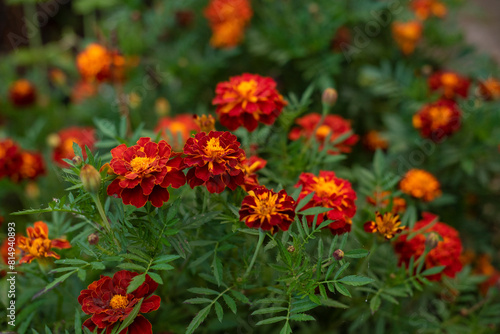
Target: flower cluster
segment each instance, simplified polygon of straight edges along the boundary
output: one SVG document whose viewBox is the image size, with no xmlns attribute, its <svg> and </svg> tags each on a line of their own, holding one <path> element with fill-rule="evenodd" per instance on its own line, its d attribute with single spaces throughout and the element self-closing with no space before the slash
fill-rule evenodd
<svg viewBox="0 0 500 334">
<path fill-rule="evenodd" d="M 461 112 L 455 102 L 451 100 L 441 99 L 434 103 L 428 104 L 426 105 L 415 114 L 412 119 L 413 125 L 420 133 L 422 137 L 431 139 L 436 142 L 438 142 L 458 131 L 461 125 Z"/>
<path fill-rule="evenodd" d="M 94 150 L 94 145 L 96 141 L 95 130 L 89 127 L 70 127 L 60 131 L 56 134 L 51 135 L 49 138 L 49 144 L 54 147 L 53 152 L 53 160 L 62 167 L 66 167 L 70 166 L 62 159 L 71 159 L 75 156 L 73 148 L 73 143 L 78 144 L 82 150 L 83 159 L 86 159 L 87 155 L 85 148 L 86 145 L 90 150 Z"/>
<path fill-rule="evenodd" d="M 418 169 L 412 169 L 408 171 L 400 182 L 400 189 L 405 193 L 415 198 L 420 199 L 424 201 L 429 202 L 440 196 L 441 196 L 440 184 L 438 180 L 430 173 L 424 170 Z"/>
<path fill-rule="evenodd" d="M 20 148 L 17 143 L 16 143 L 10 139 L 0 140 L 0 178 L 7 177 L 14 182 L 18 182 L 22 180 L 33 180 L 41 175 L 45 174 L 45 163 L 40 153 L 27 151 Z"/>
<path fill-rule="evenodd" d="M 180 114 L 173 117 L 164 117 L 160 119 L 156 128 L 155 127 L 155 132 L 160 132 L 163 139 L 164 139 L 176 150 L 181 150 L 187 140 L 190 136 L 192 132 L 198 132 L 200 129 L 195 120 L 191 114 Z"/>
<path fill-rule="evenodd" d="M 424 261 L 424 269 L 427 269 L 438 266 L 445 266 L 443 272 L 438 274 L 427 276 L 429 280 L 440 280 L 443 274 L 453 278 L 462 268 L 462 264 L 459 259 L 462 252 L 462 244 L 457 231 L 453 227 L 441 222 L 435 222 L 439 219 L 436 215 L 429 213 L 423 213 L 423 219 L 417 222 L 410 233 L 417 231 L 420 232 L 412 238 L 408 240 L 408 235 L 403 235 L 399 236 L 394 246 L 396 252 L 399 256 L 399 265 L 403 264 L 408 265 L 411 258 L 417 259 L 424 254 L 426 247 L 426 235 L 432 232 L 439 234 L 442 240 L 437 242 L 434 248 L 430 249 L 426 255 Z"/>
<path fill-rule="evenodd" d="M 447 99 L 453 99 L 459 96 L 466 98 L 468 94 L 470 84 L 470 80 L 466 78 L 461 76 L 457 73 L 449 71 L 438 71 L 431 75 L 428 80 L 428 84 L 431 91 L 436 91 L 442 94 L 443 97 Z"/>
<path fill-rule="evenodd" d="M 388 212 L 382 215 L 377 211 L 375 215 L 375 220 L 368 222 L 364 224 L 364 230 L 369 233 L 378 233 L 383 236 L 388 240 L 392 239 L 395 235 L 403 231 L 403 227 L 399 226 L 401 225 L 400 217 L 396 214 Z"/>
<path fill-rule="evenodd" d="M 283 108 L 287 103 L 276 89 L 276 82 L 271 78 L 253 74 L 245 73 L 241 75 L 232 77 L 228 81 L 217 84 L 216 89 L 216 95 L 212 102 L 215 105 L 217 105 L 216 112 L 222 125 L 233 131 L 242 125 L 249 131 L 254 131 L 260 122 L 269 125 L 273 124 L 275 120 L 280 114 Z"/>
<path fill-rule="evenodd" d="M 351 218 L 355 215 L 356 211 L 355 201 L 357 197 L 349 181 L 336 177 L 334 171 L 320 171 L 319 176 L 309 173 L 301 173 L 298 181 L 295 187 L 303 186 L 297 201 L 299 202 L 312 192 L 314 192 L 313 196 L 307 204 L 303 206 L 303 210 L 313 207 L 320 207 L 331 208 L 333 209 L 323 214 L 318 215 L 317 224 L 318 226 L 325 220 L 333 220 L 328 226 L 333 234 L 342 234 L 346 232 L 350 232 L 352 223 Z M 314 216 L 309 214 L 306 218 L 309 224 L 313 224 Z"/>
<path fill-rule="evenodd" d="M 395 41 L 404 55 L 409 55 L 413 53 L 415 49 L 417 44 L 420 40 L 422 36 L 423 27 L 420 21 L 400 22 L 397 21 L 392 24 L 392 31 L 393 37 Z"/>
<path fill-rule="evenodd" d="M 147 313 L 158 310 L 161 300 L 159 296 L 152 295 L 159 285 L 147 275 L 144 282 L 135 290 L 130 293 L 126 293 L 132 279 L 139 274 L 124 270 L 115 273 L 112 278 L 107 276 L 103 276 L 98 280 L 90 284 L 87 289 L 82 290 L 77 300 L 81 304 L 83 312 L 93 315 L 83 323 L 82 329 L 86 328 L 93 332 L 97 329 L 97 333 L 111 333 L 113 329 L 120 326 L 122 322 L 127 318 L 137 304 L 143 300 L 138 313 Z M 119 333 L 136 334 L 152 334 L 152 324 L 145 318 L 139 314 L 130 325 L 126 328 L 125 332 Z"/>
<path fill-rule="evenodd" d="M 320 125 L 321 115 L 317 113 L 311 113 L 299 118 L 294 122 L 299 126 L 293 128 L 289 134 L 289 138 L 292 140 L 297 140 L 301 138 L 309 138 L 314 137 L 320 145 L 321 150 L 325 143 L 328 137 L 330 142 L 334 142 L 339 137 L 347 134 L 352 131 L 352 129 L 349 121 L 338 115 L 327 115 Z M 352 146 L 358 141 L 359 137 L 354 134 L 352 134 L 342 141 L 335 144 L 335 148 L 340 152 L 345 153 L 351 152 Z M 334 154 L 339 152 L 329 150 L 329 154 Z"/>
<path fill-rule="evenodd" d="M 445 17 L 447 13 L 447 9 L 445 5 L 441 2 L 437 0 L 413 0 L 410 5 L 411 8 L 415 14 L 417 18 L 423 21 L 427 19 L 431 16 L 435 16 L 441 18 Z"/>
<path fill-rule="evenodd" d="M 15 106 L 22 107 L 30 106 L 35 102 L 37 97 L 37 93 L 35 88 L 33 84 L 29 81 L 25 79 L 19 79 L 12 84 L 9 89 L 9 96 L 10 100 Z"/>
</svg>

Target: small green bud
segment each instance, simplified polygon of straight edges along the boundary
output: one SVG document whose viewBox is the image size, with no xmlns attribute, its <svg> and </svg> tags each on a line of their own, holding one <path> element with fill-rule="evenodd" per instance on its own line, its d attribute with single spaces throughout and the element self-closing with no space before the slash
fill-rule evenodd
<svg viewBox="0 0 500 334">
<path fill-rule="evenodd" d="M 83 184 L 83 188 L 88 192 L 93 193 L 97 193 L 100 187 L 101 183 L 101 177 L 100 173 L 91 165 L 87 164 L 81 168 L 80 173 L 80 178 Z"/>
<path fill-rule="evenodd" d="M 337 101 L 338 95 L 337 91 L 333 88 L 326 88 L 323 93 L 322 98 L 322 103 L 327 106 L 331 107 L 335 105 Z"/>
</svg>

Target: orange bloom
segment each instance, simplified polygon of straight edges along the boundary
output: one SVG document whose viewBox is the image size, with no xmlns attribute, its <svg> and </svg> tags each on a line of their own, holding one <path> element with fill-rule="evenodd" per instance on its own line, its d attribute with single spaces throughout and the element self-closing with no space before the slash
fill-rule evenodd
<svg viewBox="0 0 500 334">
<path fill-rule="evenodd" d="M 326 219 L 334 221 L 328 225 L 333 234 L 342 234 L 346 232 L 350 232 L 352 223 L 351 218 L 355 215 L 356 211 L 355 201 L 357 197 L 349 181 L 336 177 L 334 171 L 320 171 L 319 176 L 309 173 L 301 173 L 299 180 L 295 187 L 303 186 L 301 192 L 297 201 L 299 202 L 305 198 L 309 193 L 315 192 L 310 201 L 303 207 L 303 210 L 313 207 L 317 207 L 334 208 L 323 214 L 318 214 L 317 225 L 319 225 Z M 314 216 L 309 214 L 306 218 L 309 224 L 313 224 Z"/>
<path fill-rule="evenodd" d="M 239 211 L 241 221 L 244 221 L 247 226 L 251 228 L 261 228 L 266 231 L 276 232 L 278 228 L 286 232 L 295 219 L 295 200 L 283 190 L 277 193 L 264 187 L 258 187 L 249 191 L 247 196 L 243 200 L 241 207 Z"/>
<path fill-rule="evenodd" d="M 439 18 L 443 18 L 447 13 L 447 9 L 445 5 L 441 2 L 437 0 L 413 0 L 410 5 L 415 14 L 417 18 L 423 21 L 433 15 Z"/>
<path fill-rule="evenodd" d="M 173 117 L 164 117 L 160 119 L 156 128 L 155 127 L 155 132 L 160 132 L 163 139 L 165 139 L 176 150 L 181 150 L 183 146 L 187 140 L 193 132 L 197 132 L 201 129 L 199 127 L 193 118 L 193 115 L 189 114 L 180 114 Z"/>
<path fill-rule="evenodd" d="M 392 31 L 393 37 L 400 49 L 404 55 L 409 55 L 414 52 L 417 44 L 421 38 L 423 28 L 422 24 L 418 21 L 412 21 L 407 23 L 401 22 L 394 22 L 392 25 Z"/>
<path fill-rule="evenodd" d="M 436 281 L 441 279 L 442 275 L 454 278 L 456 273 L 462 270 L 462 264 L 460 261 L 460 257 L 463 247 L 457 230 L 450 226 L 441 222 L 437 222 L 433 226 L 425 228 L 439 218 L 435 215 L 430 213 L 423 213 L 423 219 L 417 222 L 414 227 L 410 232 L 420 231 L 421 232 L 409 240 L 407 234 L 399 236 L 394 246 L 396 251 L 399 255 L 399 265 L 403 264 L 408 265 L 412 256 L 416 260 L 424 253 L 426 246 L 426 234 L 433 232 L 439 234 L 443 240 L 437 242 L 434 248 L 429 251 L 424 260 L 424 270 L 439 266 L 445 266 L 444 270 L 438 274 L 426 276 L 427 279 Z"/>
<path fill-rule="evenodd" d="M 123 81 L 125 74 L 124 74 L 126 66 L 132 64 L 132 62 L 127 60 L 116 51 L 109 50 L 105 47 L 95 43 L 91 43 L 83 51 L 78 54 L 76 60 L 78 69 L 84 81 L 95 81 L 102 82 L 108 80 L 118 82 Z"/>
<path fill-rule="evenodd" d="M 85 100 L 97 94 L 97 87 L 96 83 L 81 80 L 74 85 L 72 90 L 71 93 L 71 99 L 72 103 L 76 104 L 80 104 L 81 103 Z"/>
<path fill-rule="evenodd" d="M 372 151 L 376 151 L 376 149 L 380 149 L 385 150 L 387 149 L 389 145 L 388 140 L 381 135 L 379 131 L 371 130 L 365 135 L 363 139 L 363 143 L 368 149 Z"/>
<path fill-rule="evenodd" d="M 367 197 L 367 202 L 376 207 L 383 209 L 387 208 L 392 203 L 392 208 L 391 212 L 395 214 L 399 213 L 403 213 L 406 209 L 406 203 L 405 199 L 401 197 L 395 196 L 391 198 L 391 193 L 388 191 L 375 191 L 373 197 Z"/>
<path fill-rule="evenodd" d="M 245 180 L 243 184 L 242 183 L 242 188 L 247 192 L 259 186 L 260 184 L 258 181 L 256 171 L 260 170 L 266 166 L 267 161 L 263 159 L 256 156 L 252 156 L 249 158 L 244 160 L 241 164 L 241 166 L 245 174 Z"/>
<path fill-rule="evenodd" d="M 226 186 L 233 190 L 244 183 L 244 173 L 242 169 L 241 164 L 245 157 L 244 151 L 240 148 L 240 144 L 237 140 L 236 136 L 228 132 L 211 131 L 210 133 L 201 132 L 196 134 L 194 138 L 189 138 L 184 146 L 185 162 L 188 167 L 192 167 L 188 172 L 186 176 L 188 182 L 191 188 L 201 185 L 205 185 L 210 193 L 220 193 L 224 190 Z"/>
<path fill-rule="evenodd" d="M 486 295 L 489 289 L 494 286 L 500 284 L 500 272 L 494 268 L 494 267 L 491 263 L 491 256 L 487 254 L 481 254 L 476 260 L 474 271 L 475 274 L 481 275 L 488 276 L 488 279 L 479 285 L 479 289 L 482 295 Z"/>
<path fill-rule="evenodd" d="M 442 99 L 434 103 L 426 105 L 413 116 L 413 125 L 420 133 L 422 137 L 431 139 L 435 142 L 438 142 L 458 131 L 461 125 L 461 112 L 458 108 L 457 104 L 454 101 Z"/>
<path fill-rule="evenodd" d="M 73 143 L 77 143 L 82 150 L 83 157 L 85 160 L 87 156 L 85 146 L 92 150 L 94 149 L 94 144 L 96 140 L 95 135 L 95 130 L 89 127 L 69 127 L 58 132 L 55 136 L 53 159 L 56 163 L 63 167 L 68 167 L 69 165 L 62 159 L 72 159 L 75 155 L 73 149 Z"/>
<path fill-rule="evenodd" d="M 254 74 L 244 73 L 243 75 L 231 77 L 229 81 L 217 84 L 216 91 L 216 96 L 211 103 L 217 106 L 216 112 L 222 125 L 233 131 L 242 125 L 249 131 L 254 131 L 257 127 L 259 122 L 269 125 L 273 124 L 275 120 L 280 114 L 283 108 L 287 103 L 276 89 L 276 83 L 272 78 L 264 77 Z"/>
<path fill-rule="evenodd" d="M 11 178 L 14 182 L 25 179 L 35 179 L 39 176 L 45 174 L 45 164 L 42 155 L 39 153 L 35 153 L 26 151 L 22 151 L 20 155 L 22 163 L 16 173 L 11 176 Z"/>
<path fill-rule="evenodd" d="M 7 177 L 11 177 L 16 174 L 19 170 L 23 162 L 18 144 L 10 139 L 0 140 L 0 178 Z"/>
<path fill-rule="evenodd" d="M 415 198 L 428 202 L 433 200 L 437 197 L 441 196 L 440 184 L 438 180 L 430 173 L 424 170 L 418 169 L 412 169 L 408 171 L 400 182 L 400 189 L 405 193 Z"/>
<path fill-rule="evenodd" d="M 208 115 L 208 116 L 204 114 L 200 116 L 196 115 L 194 117 L 194 121 L 199 128 L 199 131 L 202 132 L 208 133 L 211 131 L 215 131 L 215 120 L 212 115 Z"/>
<path fill-rule="evenodd" d="M 24 107 L 32 105 L 36 100 L 37 95 L 36 90 L 32 83 L 25 79 L 21 79 L 16 81 L 10 86 L 9 91 L 9 97 L 11 102 L 15 105 L 20 107 Z"/>
<path fill-rule="evenodd" d="M 320 143 L 320 149 L 322 149 L 327 138 L 330 137 L 330 142 L 334 141 L 339 137 L 353 130 L 352 129 L 349 121 L 337 115 L 327 115 L 322 124 L 317 126 L 321 119 L 321 115 L 317 113 L 311 113 L 299 118 L 294 122 L 299 126 L 294 128 L 293 128 L 289 134 L 289 139 L 293 140 L 297 140 L 301 138 L 309 138 L 314 135 L 315 139 Z M 352 149 L 351 147 L 358 141 L 359 137 L 354 134 L 352 134 L 341 142 L 334 145 L 341 153 L 349 153 Z M 329 151 L 330 154 L 336 154 L 336 151 Z"/>
<path fill-rule="evenodd" d="M 401 221 L 399 216 L 390 212 L 386 212 L 383 216 L 377 210 L 375 221 L 371 221 L 364 224 L 364 230 L 369 233 L 378 233 L 383 236 L 388 240 L 392 239 L 395 235 L 401 232 L 404 228 L 399 225 L 401 225 Z"/>
<path fill-rule="evenodd" d="M 27 237 L 21 236 L 18 241 L 18 246 L 23 252 L 23 256 L 19 262 L 20 263 L 30 263 L 35 259 L 41 259 L 49 257 L 53 257 L 59 260 L 61 256 L 51 250 L 53 248 L 63 249 L 72 248 L 69 242 L 63 239 L 56 239 L 50 240 L 48 237 L 48 227 L 43 221 L 36 221 L 33 227 L 27 227 Z"/>
<path fill-rule="evenodd" d="M 494 78 L 490 78 L 488 79 L 483 81 L 479 83 L 479 92 L 482 97 L 487 100 L 499 100 L 500 98 L 500 81 Z"/>
<path fill-rule="evenodd" d="M 431 75 L 428 80 L 428 84 L 431 91 L 438 91 L 442 93 L 445 98 L 449 99 L 453 99 L 457 96 L 460 96 L 464 98 L 468 97 L 468 92 L 470 84 L 470 80 L 454 72 L 448 71 L 438 71 Z"/>
</svg>

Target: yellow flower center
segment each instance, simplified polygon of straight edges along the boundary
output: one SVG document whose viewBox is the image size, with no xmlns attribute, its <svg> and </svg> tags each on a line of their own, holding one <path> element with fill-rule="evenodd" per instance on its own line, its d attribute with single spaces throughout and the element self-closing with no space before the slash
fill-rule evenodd
<svg viewBox="0 0 500 334">
<path fill-rule="evenodd" d="M 15 89 L 14 87 L 15 92 L 21 95 L 25 95 L 29 94 L 32 88 L 31 89 L 31 84 L 26 80 L 18 80 L 15 85 Z"/>
<path fill-rule="evenodd" d="M 396 234 L 400 231 L 400 225 L 401 223 L 398 215 L 392 215 L 392 213 L 386 213 L 383 215 L 377 214 L 375 222 L 377 226 L 377 231 L 388 239 L 391 239 Z"/>
<path fill-rule="evenodd" d="M 343 185 L 338 185 L 333 181 L 326 181 L 324 177 L 314 177 L 313 180 L 315 181 L 315 185 L 313 186 L 313 190 L 316 192 L 317 196 L 324 198 L 333 196 L 334 195 L 340 196 L 341 195 L 345 192 L 345 189 L 341 186 Z"/>
<path fill-rule="evenodd" d="M 114 295 L 110 301 L 110 304 L 111 308 L 116 309 L 121 309 L 125 308 L 128 304 L 129 302 L 126 296 L 118 295 Z"/>
<path fill-rule="evenodd" d="M 225 150 L 224 148 L 220 146 L 220 143 L 219 138 L 211 138 L 207 143 L 207 144 L 204 150 L 207 156 L 214 158 L 220 157 L 223 153 L 224 155 Z"/>
<path fill-rule="evenodd" d="M 261 219 L 267 217 L 269 219 L 272 214 L 277 214 L 276 205 L 278 194 L 274 194 L 270 196 L 269 195 L 268 193 L 264 193 L 258 196 L 254 196 L 256 200 L 256 208 L 255 206 L 256 215 L 260 217 Z"/>
<path fill-rule="evenodd" d="M 432 121 L 431 127 L 432 129 L 436 129 L 440 127 L 440 126 L 444 126 L 448 124 L 450 120 L 452 115 L 452 111 L 447 107 L 432 107 L 429 111 L 429 116 L 431 117 Z"/>
<path fill-rule="evenodd" d="M 252 102 L 256 102 L 257 100 L 258 99 L 254 95 L 258 85 L 256 81 L 255 80 L 252 80 L 248 81 L 244 81 L 239 84 L 236 88 L 236 89 L 240 94 L 242 98 L 248 101 Z"/>
<path fill-rule="evenodd" d="M 156 158 L 142 157 L 135 157 L 130 163 L 130 165 L 135 173 L 139 173 L 143 171 L 148 168 L 155 159 Z"/>
<path fill-rule="evenodd" d="M 331 128 L 329 126 L 325 125 L 321 125 L 316 131 L 316 135 L 322 140 L 326 138 L 331 132 Z"/>
<path fill-rule="evenodd" d="M 172 122 L 168 127 L 169 130 L 172 134 L 176 136 L 180 133 L 181 135 L 188 131 L 187 130 L 186 125 L 180 122 Z"/>
<path fill-rule="evenodd" d="M 32 255 L 37 258 L 46 257 L 47 252 L 49 252 L 52 247 L 51 244 L 51 240 L 44 238 L 36 238 L 29 241 L 27 246 L 24 250 L 31 254 Z"/>
</svg>

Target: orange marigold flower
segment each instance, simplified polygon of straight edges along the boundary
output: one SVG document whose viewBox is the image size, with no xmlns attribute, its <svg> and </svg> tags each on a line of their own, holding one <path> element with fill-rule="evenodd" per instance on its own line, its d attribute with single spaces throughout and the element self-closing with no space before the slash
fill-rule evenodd
<svg viewBox="0 0 500 334">
<path fill-rule="evenodd" d="M 53 257 L 60 260 L 60 255 L 52 251 L 52 248 L 64 249 L 71 248 L 71 246 L 69 242 L 63 239 L 56 239 L 50 240 L 48 237 L 48 228 L 47 224 L 41 221 L 34 222 L 34 227 L 27 227 L 27 237 L 21 236 L 18 241 L 18 246 L 23 252 L 23 256 L 19 262 L 20 264 L 25 263 L 30 263 L 35 259 L 41 259 L 49 257 Z"/>
<path fill-rule="evenodd" d="M 198 131 L 208 133 L 211 131 L 215 131 L 215 120 L 212 115 L 204 115 L 198 116 L 200 115 L 194 115 L 194 121 L 199 128 L 200 130 Z"/>
<path fill-rule="evenodd" d="M 25 79 L 19 79 L 12 84 L 9 89 L 9 97 L 11 102 L 15 105 L 20 107 L 24 107 L 32 105 L 36 100 L 37 95 L 36 90 L 33 84 L 29 81 Z"/>
<path fill-rule="evenodd" d="M 392 239 L 395 235 L 401 232 L 404 228 L 400 226 L 401 222 L 399 215 L 388 212 L 384 213 L 384 215 L 380 214 L 377 210 L 376 214 L 375 221 L 371 221 L 364 224 L 364 230 L 369 233 L 378 233 L 383 236 L 388 240 Z"/>
<path fill-rule="evenodd" d="M 193 118 L 193 115 L 189 114 L 180 114 L 173 117 L 164 117 L 160 119 L 156 128 L 155 127 L 155 132 L 160 132 L 163 139 L 170 143 L 175 150 L 181 150 L 188 138 L 190 137 L 191 133 L 201 130 Z"/>
<path fill-rule="evenodd" d="M 383 209 L 387 208 L 390 205 L 392 205 L 392 209 L 391 212 L 395 214 L 402 213 L 406 211 L 406 201 L 404 198 L 396 196 L 391 197 L 391 192 L 387 191 L 375 191 L 373 197 L 368 196 L 366 199 L 368 203 L 376 207 Z"/>
<path fill-rule="evenodd" d="M 244 221 L 247 226 L 251 228 L 257 228 L 274 233 L 279 229 L 283 231 L 287 231 L 295 218 L 295 200 L 283 190 L 277 193 L 264 187 L 258 187 L 249 191 L 247 196 L 243 199 L 241 207 L 239 211 L 241 221 Z"/>
<path fill-rule="evenodd" d="M 392 31 L 393 37 L 395 41 L 404 55 L 409 55 L 413 53 L 419 40 L 421 39 L 423 27 L 419 21 L 412 21 L 410 22 L 394 22 L 392 25 Z"/>
<path fill-rule="evenodd" d="M 120 270 L 111 277 L 103 276 L 98 280 L 90 284 L 87 289 L 82 290 L 77 300 L 81 304 L 83 312 L 93 315 L 83 323 L 82 329 L 88 328 L 93 333 L 97 328 L 97 333 L 103 334 L 111 332 L 121 326 L 123 321 L 128 317 L 136 305 L 142 300 L 139 313 L 148 313 L 152 311 L 156 311 L 160 306 L 161 298 L 153 294 L 159 285 L 147 274 L 143 283 L 131 293 L 126 292 L 133 278 L 140 274 L 124 270 Z M 127 328 L 119 334 L 153 334 L 151 323 L 143 316 L 139 314 Z"/>
<path fill-rule="evenodd" d="M 169 144 L 165 140 L 160 140 L 159 143 L 152 142 L 150 138 L 142 138 L 138 139 L 137 144 L 128 148 L 124 143 L 111 150 L 112 158 L 110 166 L 113 171 L 118 177 L 108 186 L 107 191 L 108 195 L 115 195 L 122 200 L 124 204 L 131 204 L 138 208 L 144 206 L 148 200 L 153 206 L 160 207 L 169 200 L 168 186 L 178 188 L 185 184 L 186 180 L 182 171 L 185 166 L 182 158 L 179 153 L 173 153 Z"/>
<path fill-rule="evenodd" d="M 317 224 L 318 226 L 326 219 L 334 221 L 328 225 L 333 234 L 342 234 L 346 232 L 350 232 L 352 223 L 351 218 L 355 215 L 356 211 L 355 201 L 357 197 L 349 181 L 336 177 L 334 171 L 320 171 L 319 176 L 309 173 L 301 173 L 299 180 L 295 187 L 303 186 L 301 192 L 297 201 L 299 202 L 305 198 L 308 194 L 314 192 L 313 196 L 305 206 L 303 206 L 303 210 L 313 207 L 323 207 L 334 209 L 322 214 L 318 215 Z M 313 224 L 314 216 L 309 214 L 306 218 L 309 224 Z"/>
<path fill-rule="evenodd" d="M 94 144 L 96 140 L 94 129 L 89 127 L 70 127 L 60 131 L 54 136 L 52 145 L 54 146 L 53 159 L 56 163 L 63 167 L 70 167 L 63 159 L 72 159 L 75 155 L 73 149 L 73 143 L 77 143 L 82 150 L 83 157 L 85 160 L 87 156 L 85 146 L 92 150 L 94 149 Z"/>
<path fill-rule="evenodd" d="M 418 19 L 422 20 L 422 21 L 428 18 L 433 15 L 439 18 L 443 18 L 447 13 L 447 9 L 445 5 L 441 2 L 437 0 L 413 0 L 410 5 L 412 10 L 413 10 Z"/>
<path fill-rule="evenodd" d="M 476 260 L 474 271 L 475 274 L 480 275 L 488 276 L 488 279 L 479 285 L 479 289 L 482 295 L 486 295 L 490 288 L 494 286 L 498 286 L 500 282 L 500 273 L 491 263 L 491 256 L 487 254 L 480 254 Z"/>
<path fill-rule="evenodd" d="M 440 184 L 438 180 L 430 173 L 424 170 L 418 169 L 410 169 L 403 178 L 400 182 L 400 189 L 405 193 L 415 198 L 428 202 L 433 200 L 441 195 Z"/>
<path fill-rule="evenodd" d="M 243 185 L 242 183 L 242 188 L 247 192 L 261 185 L 258 181 L 256 171 L 260 170 L 266 166 L 267 161 L 263 159 L 256 156 L 252 156 L 240 163 L 245 175 L 245 179 Z"/>
<path fill-rule="evenodd" d="M 244 172 L 241 166 L 242 161 L 246 158 L 244 152 L 241 148 L 236 136 L 228 132 L 212 131 L 209 133 L 201 132 L 196 134 L 194 138 L 189 138 L 184 146 L 185 162 L 188 167 L 192 167 L 188 172 L 186 176 L 188 182 L 191 188 L 201 185 L 205 185 L 210 193 L 220 193 L 224 190 L 226 186 L 233 190 L 244 183 Z"/>
<path fill-rule="evenodd" d="M 438 71 L 431 75 L 428 80 L 428 84 L 431 91 L 439 91 L 445 98 L 449 99 L 453 99 L 458 96 L 465 98 L 468 96 L 468 92 L 470 84 L 470 80 L 454 72 L 448 71 Z"/>
<path fill-rule="evenodd" d="M 460 256 L 462 252 L 462 244 L 457 230 L 446 224 L 441 222 L 433 223 L 439 219 L 436 215 L 429 213 L 423 213 L 423 219 L 417 222 L 413 228 L 409 232 L 419 231 L 419 233 L 408 241 L 408 235 L 400 235 L 397 240 L 394 246 L 396 252 L 399 256 L 399 265 L 403 264 L 408 265 L 411 258 L 417 259 L 424 254 L 425 248 L 426 234 L 434 232 L 440 235 L 442 239 L 434 248 L 429 251 L 424 260 L 424 270 L 439 266 L 445 266 L 444 270 L 438 274 L 426 276 L 429 280 L 440 280 L 443 274 L 449 277 L 455 277 L 456 273 L 462 270 L 462 264 L 460 261 Z"/>
<path fill-rule="evenodd" d="M 431 139 L 435 142 L 438 142 L 458 131 L 461 125 L 461 112 L 454 101 L 442 99 L 434 103 L 428 104 L 418 111 L 413 117 L 413 125 L 420 133 L 422 137 Z"/>
<path fill-rule="evenodd" d="M 76 60 L 78 69 L 84 81 L 95 81 L 102 82 L 108 80 L 118 82 L 123 81 L 125 77 L 125 68 L 129 65 L 133 65 L 133 61 L 129 61 L 116 50 L 109 50 L 105 47 L 95 43 L 91 43 L 79 55 L 78 53 Z"/>
<path fill-rule="evenodd" d="M 340 136 L 344 135 L 352 130 L 351 126 L 349 121 L 337 115 L 327 115 L 322 124 L 317 126 L 321 119 L 321 115 L 317 113 L 312 113 L 299 118 L 294 122 L 299 126 L 294 128 L 293 128 L 289 134 L 289 139 L 293 140 L 297 140 L 301 138 L 309 138 L 314 135 L 315 139 L 320 143 L 320 149 L 322 149 L 327 138 L 329 137 L 331 142 L 335 141 Z M 335 146 L 341 153 L 351 153 L 352 147 L 359 139 L 358 135 L 352 134 L 340 143 L 335 144 Z M 335 154 L 339 152 L 330 150 L 328 153 Z"/>
<path fill-rule="evenodd" d="M 273 124 L 275 120 L 280 114 L 283 108 L 287 103 L 276 89 L 276 82 L 271 78 L 254 74 L 244 73 L 243 75 L 231 77 L 229 81 L 217 84 L 216 89 L 216 96 L 211 103 L 217 106 L 216 112 L 222 125 L 233 131 L 242 125 L 249 131 L 254 131 L 257 127 L 259 122 L 269 125 Z"/>
<path fill-rule="evenodd" d="M 4 140 L 0 140 L 0 178 L 7 177 L 11 177 L 15 175 L 19 170 L 23 162 L 22 158 L 20 153 L 21 151 L 17 143 L 10 139 L 6 139 Z"/>
<path fill-rule="evenodd" d="M 375 151 L 378 149 L 386 150 L 388 148 L 389 144 L 388 140 L 378 131 L 372 130 L 371 130 L 364 136 L 363 140 L 363 143 L 367 149 L 368 148 L 371 151 Z"/>
<path fill-rule="evenodd" d="M 12 176 L 11 174 L 11 179 L 15 182 L 26 179 L 34 180 L 39 176 L 45 174 L 45 164 L 42 155 L 39 153 L 25 151 L 20 152 L 21 164 L 16 172 Z"/>
<path fill-rule="evenodd" d="M 487 100 L 499 100 L 500 98 L 500 81 L 494 78 L 489 78 L 479 83 L 479 92 L 482 97 Z"/>
</svg>

